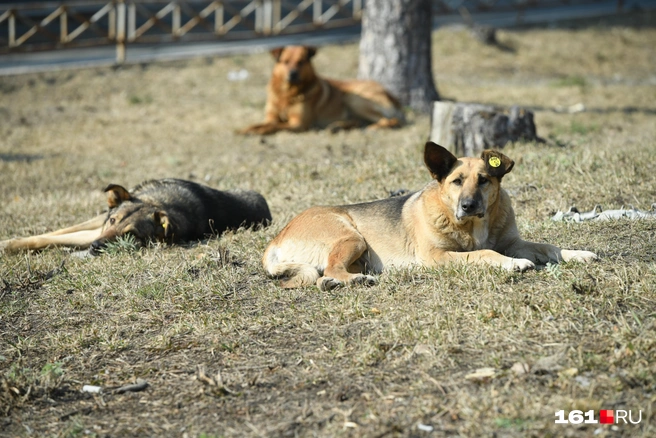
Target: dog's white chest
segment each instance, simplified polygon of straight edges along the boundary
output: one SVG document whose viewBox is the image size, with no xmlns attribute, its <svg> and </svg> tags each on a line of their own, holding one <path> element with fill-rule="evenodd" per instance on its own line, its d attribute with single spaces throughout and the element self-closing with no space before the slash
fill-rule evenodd
<svg viewBox="0 0 656 438">
<path fill-rule="evenodd" d="M 484 249 L 487 247 L 487 243 L 489 234 L 487 223 L 484 221 L 478 221 L 474 223 L 472 231 L 472 237 L 474 241 L 475 250 Z"/>
</svg>

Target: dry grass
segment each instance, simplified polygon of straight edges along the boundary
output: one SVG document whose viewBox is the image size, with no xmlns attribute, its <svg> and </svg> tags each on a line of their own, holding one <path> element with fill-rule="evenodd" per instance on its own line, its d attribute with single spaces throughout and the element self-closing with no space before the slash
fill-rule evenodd
<svg viewBox="0 0 656 438">
<path fill-rule="evenodd" d="M 421 187 L 429 178 L 420 161 L 429 121 L 417 115 L 410 126 L 392 132 L 284 133 L 265 138 L 233 136 L 233 129 L 261 120 L 271 59 L 263 55 L 0 78 L 0 239 L 43 232 L 89 218 L 104 208 L 100 188 L 111 182 L 131 186 L 147 178 L 180 177 L 204 181 L 219 189 L 240 187 L 260 190 L 268 199 L 276 222 L 264 232 L 237 232 L 190 247 L 154 248 L 79 260 L 62 249 L 0 257 L 0 436 L 424 436 L 419 424 L 432 426 L 432 436 L 654 436 L 656 380 L 656 225 L 653 221 L 568 224 L 549 222 L 549 214 L 574 204 L 586 209 L 599 202 L 609 209 L 628 204 L 647 209 L 656 199 L 656 120 L 656 29 L 608 25 L 575 29 L 539 29 L 503 32 L 499 38 L 517 50 L 513 54 L 478 45 L 465 31 L 441 30 L 434 35 L 435 73 L 441 94 L 460 100 L 552 108 L 582 103 L 591 111 L 569 115 L 546 110 L 537 112 L 538 132 L 566 146 L 514 145 L 505 150 L 518 164 L 503 182 L 512 193 L 521 231 L 527 238 L 599 253 L 603 260 L 590 265 L 569 264 L 521 274 L 468 266 L 384 273 L 378 286 L 348 288 L 324 294 L 313 288 L 283 291 L 265 277 L 259 259 L 267 243 L 294 214 L 312 205 L 363 201 L 386 196 L 389 189 Z M 642 409 L 642 424 L 616 427 L 555 425 L 555 410 Z M 352 77 L 357 69 L 357 46 L 323 47 L 315 59 L 318 70 L 331 77 Z M 116 388 L 140 377 L 149 382 L 144 393 L 81 393 L 84 383 Z M 464 377 L 480 367 L 495 368 L 494 378 L 477 383 Z M 226 73 L 243 67 L 251 73 L 247 81 L 228 82 Z M 529 364 L 533 371 L 521 375 L 510 369 L 516 362 Z"/>
</svg>

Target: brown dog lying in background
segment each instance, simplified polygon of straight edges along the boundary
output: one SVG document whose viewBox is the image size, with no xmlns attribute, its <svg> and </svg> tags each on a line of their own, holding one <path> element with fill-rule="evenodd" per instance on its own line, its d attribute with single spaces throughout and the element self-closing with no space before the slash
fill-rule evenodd
<svg viewBox="0 0 656 438">
<path fill-rule="evenodd" d="M 264 123 L 250 125 L 239 133 L 265 135 L 284 130 L 299 132 L 314 128 L 327 128 L 333 130 L 354 128 L 368 123 L 375 127 L 398 127 L 405 121 L 400 103 L 377 82 L 368 80 L 349 80 L 345 81 L 322 78 L 316 74 L 310 61 L 316 52 L 316 48 L 301 46 L 289 46 L 282 48 L 278 48 L 271 51 L 276 61 L 268 87 Z"/>
<path fill-rule="evenodd" d="M 428 141 L 425 148 L 424 160 L 433 178 L 422 190 L 403 196 L 359 204 L 330 207 L 313 207 L 296 216 L 269 245 L 263 256 L 263 265 L 270 276 L 282 278 L 281 286 L 289 288 L 316 283 L 322 291 L 346 284 L 374 284 L 376 280 L 370 273 L 378 273 L 390 267 L 419 266 L 433 267 L 452 262 L 497 266 L 512 271 L 523 271 L 548 262 L 571 261 L 588 262 L 597 258 L 593 252 L 561 249 L 551 244 L 530 242 L 520 239 L 510 198 L 500 185 L 503 176 L 513 169 L 514 161 L 499 152 L 485 149 L 479 158 L 457 158 L 441 146 Z"/>
</svg>

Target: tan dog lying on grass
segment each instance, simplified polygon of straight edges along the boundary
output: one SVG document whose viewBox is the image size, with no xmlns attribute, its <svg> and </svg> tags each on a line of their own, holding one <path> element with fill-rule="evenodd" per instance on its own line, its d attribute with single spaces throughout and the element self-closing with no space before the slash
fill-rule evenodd
<svg viewBox="0 0 656 438">
<path fill-rule="evenodd" d="M 89 249 L 91 254 L 97 255 L 106 244 L 122 236 L 130 235 L 138 246 L 157 241 L 172 244 L 202 239 L 210 235 L 218 235 L 227 230 L 260 225 L 266 226 L 272 219 L 266 200 L 259 193 L 252 191 L 220 191 L 194 182 L 177 179 L 146 180 L 130 192 L 121 186 L 113 184 L 106 188 L 109 211 L 81 224 L 36 236 L 12 239 L 0 242 L 0 255 L 3 251 L 34 250 L 59 246 Z"/>
<path fill-rule="evenodd" d="M 316 48 L 300 46 L 290 46 L 271 50 L 276 61 L 267 90 L 267 98 L 264 123 L 255 124 L 240 131 L 240 133 L 265 135 L 284 130 L 299 132 L 312 128 L 345 129 L 361 126 L 369 122 L 372 127 L 398 127 L 404 122 L 404 116 L 400 103 L 377 82 L 366 80 L 348 80 L 344 81 L 322 78 L 315 73 L 311 61 L 316 52 Z"/>
<path fill-rule="evenodd" d="M 424 160 L 433 178 L 422 190 L 403 196 L 360 204 L 331 207 L 312 207 L 294 218 L 269 245 L 263 256 L 264 267 L 270 276 L 282 278 L 281 287 L 291 288 L 315 283 L 323 291 L 348 283 L 374 284 L 376 279 L 367 273 L 379 273 L 386 268 L 418 265 L 432 267 L 451 262 L 460 262 L 498 266 L 508 270 L 523 271 L 548 262 L 571 261 L 588 262 L 597 258 L 594 253 L 586 251 L 564 250 L 549 244 L 527 242 L 520 238 L 509 196 L 500 186 L 501 180 L 514 167 L 514 161 L 499 152 L 485 149 L 479 158 L 457 158 L 441 146 L 428 141 L 425 147 Z"/>
</svg>

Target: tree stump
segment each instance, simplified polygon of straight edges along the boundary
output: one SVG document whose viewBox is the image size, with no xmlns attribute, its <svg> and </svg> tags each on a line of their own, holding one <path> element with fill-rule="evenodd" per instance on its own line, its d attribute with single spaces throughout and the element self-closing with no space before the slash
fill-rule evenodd
<svg viewBox="0 0 656 438">
<path fill-rule="evenodd" d="M 501 149 L 510 141 L 514 142 L 518 140 L 544 142 L 542 138 L 537 136 L 533 112 L 518 106 L 513 106 L 509 108 L 472 103 L 465 103 L 443 102 L 433 102 L 433 108 L 431 116 L 431 131 L 429 140 L 441 145 L 457 156 L 478 156 L 483 149 Z"/>
</svg>

